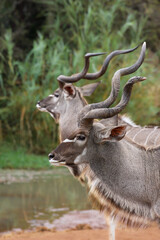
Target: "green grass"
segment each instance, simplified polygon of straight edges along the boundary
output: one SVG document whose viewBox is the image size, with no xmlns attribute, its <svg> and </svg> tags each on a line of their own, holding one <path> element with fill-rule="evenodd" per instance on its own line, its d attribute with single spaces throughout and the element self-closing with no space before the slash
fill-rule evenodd
<svg viewBox="0 0 160 240">
<path fill-rule="evenodd" d="M 33 169 L 35 170 L 46 169 L 50 168 L 50 166 L 47 155 L 45 156 L 30 154 L 23 148 L 21 147 L 17 147 L 15 150 L 14 147 L 11 145 L 13 144 L 5 143 L 0 146 L 0 168 L 5 169 Z"/>
</svg>

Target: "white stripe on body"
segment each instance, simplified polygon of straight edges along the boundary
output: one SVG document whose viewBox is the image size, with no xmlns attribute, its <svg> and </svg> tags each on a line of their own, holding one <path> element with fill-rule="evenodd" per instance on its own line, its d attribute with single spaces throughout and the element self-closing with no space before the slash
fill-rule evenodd
<svg viewBox="0 0 160 240">
<path fill-rule="evenodd" d="M 155 139 L 154 144 L 154 146 L 156 146 L 156 143 L 158 139 L 160 134 L 159 133 Z"/>
<path fill-rule="evenodd" d="M 140 128 L 141 127 L 136 127 L 134 128 L 131 128 L 131 129 L 127 131 L 126 135 L 128 135 L 130 133 L 132 133 L 130 132 L 136 129 L 135 128 Z"/>
<path fill-rule="evenodd" d="M 133 141 L 135 141 L 135 139 L 138 135 L 138 134 L 144 130 L 145 130 L 147 129 L 143 128 L 139 130 L 135 135 L 132 140 Z"/>
<path fill-rule="evenodd" d="M 151 132 L 152 133 L 149 133 L 148 137 L 147 137 L 145 142 L 144 145 L 145 146 L 146 146 L 150 136 L 153 134 L 158 127 L 157 126 L 155 127 L 154 128 Z"/>
</svg>

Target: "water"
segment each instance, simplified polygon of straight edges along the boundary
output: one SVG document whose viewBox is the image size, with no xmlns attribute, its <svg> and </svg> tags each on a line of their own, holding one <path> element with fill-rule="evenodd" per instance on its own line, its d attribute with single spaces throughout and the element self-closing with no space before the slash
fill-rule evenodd
<svg viewBox="0 0 160 240">
<path fill-rule="evenodd" d="M 35 226 L 35 222 L 43 223 L 45 221 L 52 223 L 54 219 L 58 218 L 64 214 L 72 210 L 79 210 L 90 209 L 91 207 L 87 199 L 87 194 L 85 188 L 81 186 L 79 182 L 71 175 L 67 169 L 63 168 L 58 168 L 51 171 L 43 171 L 39 172 L 27 171 L 4 171 L 0 170 L 0 231 L 2 232 L 11 230 L 16 229 L 30 229 Z"/>
</svg>

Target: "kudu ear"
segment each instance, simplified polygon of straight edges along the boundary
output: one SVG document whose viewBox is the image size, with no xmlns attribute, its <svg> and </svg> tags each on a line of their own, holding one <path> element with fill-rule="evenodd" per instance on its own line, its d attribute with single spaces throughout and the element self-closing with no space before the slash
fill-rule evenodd
<svg viewBox="0 0 160 240">
<path fill-rule="evenodd" d="M 121 126 L 112 126 L 102 129 L 98 132 L 97 139 L 96 139 L 98 143 L 103 143 L 109 141 L 118 141 L 120 140 L 125 136 L 126 132 L 126 127 L 128 126 L 124 125 L 119 125 Z"/>
<path fill-rule="evenodd" d="M 101 82 L 97 82 L 97 83 L 88 84 L 81 87 L 80 86 L 81 93 L 82 91 L 83 96 L 90 96 L 95 90 L 99 85 Z"/>
<path fill-rule="evenodd" d="M 65 84 L 63 88 L 64 91 L 66 95 L 66 97 L 74 97 L 76 93 L 75 87 L 71 84 Z"/>
</svg>

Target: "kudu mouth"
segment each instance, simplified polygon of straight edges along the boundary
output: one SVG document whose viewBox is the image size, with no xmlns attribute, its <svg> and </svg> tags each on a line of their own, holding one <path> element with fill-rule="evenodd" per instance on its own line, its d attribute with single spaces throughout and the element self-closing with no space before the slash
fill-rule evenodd
<svg viewBox="0 0 160 240">
<path fill-rule="evenodd" d="M 58 154 L 56 152 L 52 152 L 48 155 L 49 161 L 49 163 L 54 166 L 69 166 L 67 167 L 71 166 L 75 166 L 75 164 L 74 163 L 70 163 L 66 162 L 66 160 Z"/>
<path fill-rule="evenodd" d="M 39 103 L 41 103 L 39 102 L 41 101 L 37 102 L 36 107 L 39 111 L 46 112 L 47 112 L 46 107 L 41 106 Z"/>
<path fill-rule="evenodd" d="M 53 108 L 53 106 L 52 105 L 46 106 L 45 105 L 43 106 L 40 105 L 39 102 L 36 104 L 36 108 L 40 111 L 43 112 L 47 112 L 51 115 L 52 119 L 53 117 L 55 121 L 58 122 L 60 115 L 59 113 L 54 111 Z"/>
<path fill-rule="evenodd" d="M 51 153 L 48 155 L 50 164 L 54 166 L 65 166 L 66 164 L 65 160 L 63 160 L 58 156 L 60 155 L 56 155 L 58 154 L 51 152 L 53 153 Z"/>
</svg>

